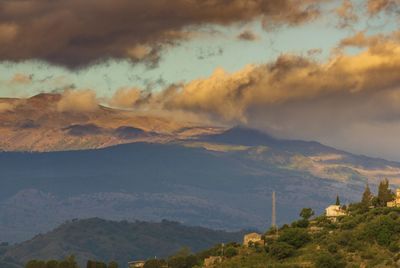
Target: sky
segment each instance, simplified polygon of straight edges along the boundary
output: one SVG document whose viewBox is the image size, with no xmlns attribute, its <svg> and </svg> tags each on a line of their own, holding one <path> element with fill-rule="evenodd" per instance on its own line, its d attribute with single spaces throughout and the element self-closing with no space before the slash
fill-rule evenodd
<svg viewBox="0 0 400 268">
<path fill-rule="evenodd" d="M 146 111 L 186 112 L 200 121 L 204 118 L 216 125 L 243 125 L 262 130 L 283 138 L 314 140 L 348 151 L 400 161 L 400 75 L 400 59 L 399 0 L 149 0 L 144 2 L 137 0 L 3 0 L 0 4 L 0 97 L 28 97 L 43 92 L 74 93 L 84 99 L 88 91 L 92 92 L 99 103 L 118 108 Z"/>
</svg>

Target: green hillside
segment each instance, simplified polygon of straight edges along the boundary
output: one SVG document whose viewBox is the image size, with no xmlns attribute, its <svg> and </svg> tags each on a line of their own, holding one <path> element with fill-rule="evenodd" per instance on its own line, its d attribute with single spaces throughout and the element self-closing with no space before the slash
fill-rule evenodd
<svg viewBox="0 0 400 268">
<path fill-rule="evenodd" d="M 350 267 L 399 267 L 400 256 L 399 252 L 400 234 L 400 208 L 374 208 L 367 212 L 343 217 L 336 223 L 329 223 L 324 217 L 320 217 L 308 228 L 291 227 L 286 226 L 279 230 L 279 238 L 275 240 L 267 240 L 267 247 L 256 246 L 248 248 L 237 247 L 238 255 L 227 259 L 214 267 L 315 267 L 319 268 Z M 319 231 L 311 231 L 316 227 L 322 227 Z"/>
<path fill-rule="evenodd" d="M 213 264 L 206 267 L 225 268 L 235 268 L 250 267 L 254 268 L 275 267 L 353 268 L 358 267 L 400 267 L 400 207 L 386 207 L 387 202 L 394 199 L 394 193 L 390 190 L 387 180 L 380 183 L 377 196 L 373 196 L 367 187 L 360 202 L 341 207 L 341 211 L 345 211 L 347 215 L 330 218 L 324 215 L 314 217 L 313 209 L 305 208 L 300 213 L 300 219 L 290 224 L 286 224 L 277 229 L 272 228 L 262 236 L 266 243 L 251 243 L 247 246 L 235 243 L 215 247 L 196 255 L 173 256 L 166 260 L 171 268 L 205 267 L 207 257 L 222 257 Z M 145 268 L 163 267 L 163 261 L 150 260 Z M 336 202 L 340 205 L 339 197 Z"/>
<path fill-rule="evenodd" d="M 97 218 L 83 220 L 77 220 L 65 223 L 56 229 L 43 235 L 38 235 L 30 240 L 3 250 L 2 254 L 3 260 L 2 268 L 8 263 L 22 264 L 32 259 L 60 259 L 73 254 L 82 267 L 89 258 L 108 262 L 114 260 L 125 267 L 127 261 L 158 257 L 166 257 L 184 247 L 190 248 L 194 253 L 221 242 L 241 240 L 242 233 L 232 233 L 211 230 L 206 228 L 185 226 L 176 222 L 164 221 L 159 223 L 139 222 L 130 223 L 125 221 L 119 222 L 102 220 Z"/>
</svg>

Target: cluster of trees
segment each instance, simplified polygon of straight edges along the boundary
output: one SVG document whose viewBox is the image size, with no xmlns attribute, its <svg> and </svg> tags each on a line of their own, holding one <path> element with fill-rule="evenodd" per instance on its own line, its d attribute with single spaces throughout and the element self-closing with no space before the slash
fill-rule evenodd
<svg viewBox="0 0 400 268">
<path fill-rule="evenodd" d="M 89 260 L 87 262 L 86 268 L 118 268 L 118 264 L 114 261 L 111 262 L 107 265 L 106 263 L 97 261 Z"/>
<path fill-rule="evenodd" d="M 74 256 L 70 256 L 61 261 L 57 260 L 51 260 L 47 261 L 39 260 L 32 260 L 26 263 L 25 268 L 79 268 Z M 113 261 L 108 264 L 108 265 L 103 262 L 88 260 L 86 268 L 118 268 L 118 264 L 117 263 Z"/>
<path fill-rule="evenodd" d="M 212 256 L 220 256 L 228 259 L 238 255 L 239 249 L 241 245 L 233 242 L 226 245 L 220 244 L 213 247 L 205 251 L 203 251 L 197 254 L 193 254 L 188 248 L 184 248 L 180 250 L 172 256 L 167 259 L 154 259 L 146 261 L 144 268 L 162 268 L 166 267 L 175 268 L 191 268 L 197 266 L 201 266 L 205 258 Z"/>
<path fill-rule="evenodd" d="M 26 263 L 25 268 L 79 268 L 74 256 L 70 256 L 61 261 L 55 260 L 44 261 L 42 260 L 32 260 Z"/>
<path fill-rule="evenodd" d="M 265 239 L 267 243 L 266 244 L 265 249 L 266 253 L 275 258 L 281 260 L 289 257 L 294 255 L 297 249 L 299 249 L 311 241 L 311 237 L 308 232 L 307 228 L 309 224 L 309 218 L 315 213 L 310 209 L 303 209 L 301 213 L 303 219 L 296 222 L 293 222 L 291 226 L 285 224 L 279 231 L 279 235 L 277 239 L 273 237 L 268 238 L 270 233 L 268 232 Z"/>
<path fill-rule="evenodd" d="M 393 201 L 395 197 L 395 195 L 391 189 L 390 188 L 389 182 L 386 178 L 379 183 L 378 188 L 378 192 L 377 196 L 374 196 L 371 191 L 368 184 L 367 184 L 363 194 L 362 196 L 361 203 L 357 204 L 362 207 L 367 208 L 371 206 L 378 207 L 385 207 L 387 206 L 387 202 Z"/>
</svg>

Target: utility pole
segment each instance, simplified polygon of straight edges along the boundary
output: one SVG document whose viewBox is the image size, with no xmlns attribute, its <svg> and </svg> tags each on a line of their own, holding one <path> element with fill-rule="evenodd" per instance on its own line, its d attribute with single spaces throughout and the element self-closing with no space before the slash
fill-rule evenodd
<svg viewBox="0 0 400 268">
<path fill-rule="evenodd" d="M 271 226 L 272 228 L 277 229 L 276 220 L 276 196 L 275 191 L 273 191 L 272 196 L 272 209 Z"/>
</svg>

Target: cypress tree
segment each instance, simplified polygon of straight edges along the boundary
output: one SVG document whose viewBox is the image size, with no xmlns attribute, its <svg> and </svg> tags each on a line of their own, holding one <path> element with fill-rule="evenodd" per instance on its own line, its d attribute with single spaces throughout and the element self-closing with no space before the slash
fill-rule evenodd
<svg viewBox="0 0 400 268">
<path fill-rule="evenodd" d="M 337 195 L 336 199 L 336 203 L 335 204 L 339 206 L 340 206 L 340 202 L 339 195 Z"/>
<path fill-rule="evenodd" d="M 370 190 L 369 185 L 367 182 L 366 187 L 362 196 L 362 198 L 361 202 L 364 206 L 369 207 L 371 205 L 371 201 L 373 197 L 373 196 Z"/>
<path fill-rule="evenodd" d="M 384 180 L 379 183 L 378 190 L 378 204 L 383 207 L 387 205 L 387 202 L 392 201 L 394 197 L 394 195 L 392 191 L 390 190 L 389 186 L 389 182 L 386 177 Z"/>
</svg>

